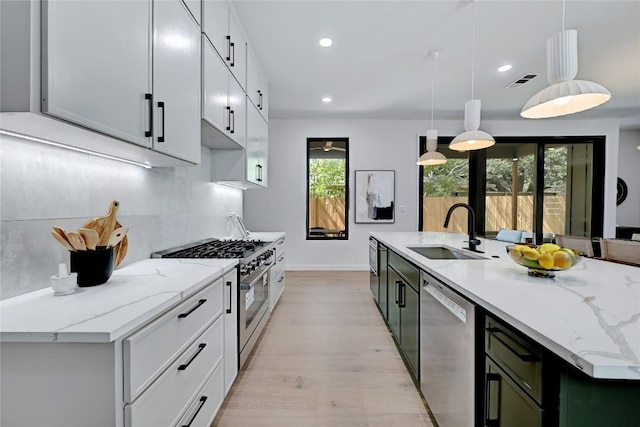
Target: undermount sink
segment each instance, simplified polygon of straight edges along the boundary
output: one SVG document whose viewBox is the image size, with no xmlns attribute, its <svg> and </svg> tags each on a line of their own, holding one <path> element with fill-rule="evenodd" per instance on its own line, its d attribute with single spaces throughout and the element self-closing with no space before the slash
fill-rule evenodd
<svg viewBox="0 0 640 427">
<path fill-rule="evenodd" d="M 469 251 L 460 250 L 444 246 L 424 246 L 420 247 L 408 247 L 406 248 L 417 253 L 429 259 L 441 259 L 448 260 L 452 259 L 469 260 L 473 260 L 475 259 L 484 260 L 488 259 L 481 256 L 473 254 Z"/>
</svg>

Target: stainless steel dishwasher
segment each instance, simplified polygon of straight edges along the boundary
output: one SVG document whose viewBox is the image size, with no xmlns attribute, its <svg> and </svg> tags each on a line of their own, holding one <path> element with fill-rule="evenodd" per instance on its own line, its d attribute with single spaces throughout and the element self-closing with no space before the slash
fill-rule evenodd
<svg viewBox="0 0 640 427">
<path fill-rule="evenodd" d="M 474 425 L 474 400 L 475 306 L 467 300 L 430 275 L 421 271 L 421 290 L 420 303 L 421 307 L 420 350 L 420 383 L 422 392 L 440 427 L 469 427 Z"/>
</svg>

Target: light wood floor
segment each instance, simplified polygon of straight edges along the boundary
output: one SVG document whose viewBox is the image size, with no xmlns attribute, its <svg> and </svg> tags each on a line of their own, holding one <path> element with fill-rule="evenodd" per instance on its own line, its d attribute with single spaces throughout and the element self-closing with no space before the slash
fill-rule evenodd
<svg viewBox="0 0 640 427">
<path fill-rule="evenodd" d="M 274 426 L 341 426 L 402 427 L 432 426 L 428 413 L 400 357 L 392 339 L 371 297 L 368 272 L 288 272 L 286 288 L 272 315 L 245 368 L 239 375 L 212 425 L 223 427 Z"/>
</svg>

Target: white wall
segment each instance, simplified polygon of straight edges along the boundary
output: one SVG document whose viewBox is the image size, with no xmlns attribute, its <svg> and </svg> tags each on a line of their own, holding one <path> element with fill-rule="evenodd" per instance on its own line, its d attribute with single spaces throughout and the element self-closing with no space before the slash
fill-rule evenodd
<svg viewBox="0 0 640 427">
<path fill-rule="evenodd" d="M 244 217 L 248 228 L 258 231 L 283 231 L 287 233 L 287 269 L 368 269 L 367 239 L 369 231 L 404 231 L 417 229 L 418 215 L 418 167 L 415 163 L 418 155 L 418 136 L 426 133 L 427 121 L 376 120 L 281 120 L 272 119 L 269 123 L 269 188 L 265 190 L 251 190 L 246 192 L 244 199 Z M 396 170 L 396 224 L 354 224 L 353 193 L 350 201 L 348 241 L 305 241 L 306 189 L 306 137 L 349 137 L 350 186 L 353 188 L 354 171 L 362 169 Z M 616 211 L 615 207 L 619 125 L 618 121 L 586 121 L 557 120 L 484 121 L 481 129 L 498 136 L 591 135 L 605 135 L 607 139 L 606 156 L 604 236 L 615 236 Z M 443 121 L 434 123 L 441 135 L 456 135 L 463 130 L 461 121 Z M 406 212 L 399 211 L 402 206 L 406 206 Z"/>
<path fill-rule="evenodd" d="M 620 139 L 618 163 L 618 177 L 622 178 L 626 183 L 628 188 L 628 194 L 626 200 L 621 204 L 617 206 L 617 224 L 621 226 L 627 226 L 640 227 L 640 151 L 636 148 L 640 143 L 640 130 L 628 130 L 620 132 Z"/>
<path fill-rule="evenodd" d="M 122 265 L 148 258 L 152 252 L 210 237 L 222 237 L 227 235 L 227 216 L 229 212 L 241 212 L 243 191 L 210 183 L 211 150 L 202 148 L 202 166 L 147 169 L 97 157 L 0 135 L 0 298 L 4 299 L 49 286 L 49 277 L 57 273 L 57 263 L 69 262 L 69 253 L 49 235 L 54 224 L 71 231 L 79 228 L 90 218 L 107 214 L 111 200 L 118 200 L 121 204 L 117 214 L 118 221 L 129 230 L 128 238 L 129 248 Z"/>
</svg>

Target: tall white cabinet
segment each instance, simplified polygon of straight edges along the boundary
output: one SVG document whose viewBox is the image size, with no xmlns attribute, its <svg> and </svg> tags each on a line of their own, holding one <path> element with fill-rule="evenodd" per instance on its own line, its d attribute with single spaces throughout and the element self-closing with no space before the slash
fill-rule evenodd
<svg viewBox="0 0 640 427">
<path fill-rule="evenodd" d="M 78 2 L 70 1 L 43 1 L 42 6 L 42 111 L 58 118 L 197 164 L 200 160 L 200 28 L 197 21 L 181 0 L 113 1 Z"/>
</svg>

